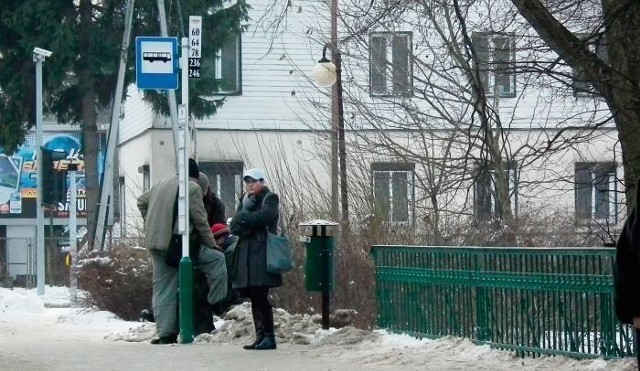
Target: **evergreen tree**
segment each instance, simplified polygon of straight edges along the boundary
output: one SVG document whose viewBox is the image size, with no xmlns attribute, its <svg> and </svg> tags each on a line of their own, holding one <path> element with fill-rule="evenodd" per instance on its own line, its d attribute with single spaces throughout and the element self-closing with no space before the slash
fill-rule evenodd
<svg viewBox="0 0 640 371">
<path fill-rule="evenodd" d="M 23 143 L 27 133 L 35 124 L 35 70 L 31 52 L 35 46 L 51 50 L 55 53 L 46 60 L 43 70 L 43 108 L 45 117 L 55 118 L 58 122 L 80 124 L 86 172 L 88 243 L 93 243 L 99 193 L 97 167 L 99 145 L 98 141 L 97 118 L 99 113 L 109 112 L 115 92 L 127 0 L 0 0 L 0 101 L 0 146 L 9 154 Z M 189 15 L 203 15 L 203 60 L 213 60 L 212 56 L 227 39 L 241 32 L 243 23 L 247 21 L 247 5 L 243 0 L 239 0 L 232 6 L 224 7 L 228 0 L 173 0 L 166 2 L 169 36 L 181 37 L 187 33 Z M 125 86 L 133 82 L 135 71 L 133 37 L 160 35 L 157 0 L 137 0 L 135 4 L 132 37 L 129 49 Z M 192 116 L 199 118 L 215 114 L 220 102 L 199 98 L 212 95 L 218 90 L 217 81 L 205 71 L 213 67 L 204 65 L 205 77 L 190 84 L 190 104 Z M 152 104 L 156 112 L 168 113 L 168 105 L 164 92 L 146 92 L 145 99 Z"/>
</svg>

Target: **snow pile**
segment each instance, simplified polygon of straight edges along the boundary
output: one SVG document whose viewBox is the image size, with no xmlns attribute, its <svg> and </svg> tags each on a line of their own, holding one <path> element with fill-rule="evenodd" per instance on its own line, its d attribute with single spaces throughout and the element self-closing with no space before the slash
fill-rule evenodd
<svg viewBox="0 0 640 371">
<path fill-rule="evenodd" d="M 577 360 L 560 356 L 545 356 L 534 358 L 518 358 L 515 353 L 491 348 L 487 345 L 477 345 L 467 339 L 444 337 L 436 340 L 418 339 L 405 335 L 391 334 L 383 330 L 367 331 L 348 326 L 326 330 L 321 329 L 321 319 L 319 315 L 291 314 L 281 309 L 274 309 L 277 342 L 288 346 L 286 353 L 276 352 L 260 353 L 262 357 L 278 359 L 300 353 L 312 364 L 322 364 L 331 369 L 331 362 L 352 365 L 355 369 L 450 370 L 454 369 L 521 370 L 629 371 L 638 369 L 633 358 L 610 360 L 597 359 L 587 360 Z M 147 342 L 156 336 L 155 323 L 121 321 L 111 313 L 94 309 L 72 308 L 68 302 L 69 294 L 68 289 L 47 287 L 44 296 L 37 296 L 34 290 L 16 289 L 12 290 L 0 288 L 0 329 L 4 328 L 14 341 L 28 339 L 27 344 L 36 343 L 41 339 L 55 339 L 64 333 L 66 341 L 72 340 L 78 344 L 95 341 L 96 337 L 109 342 Z M 196 337 L 192 346 L 223 348 L 229 345 L 234 348 L 252 342 L 255 337 L 250 307 L 248 302 L 235 307 L 223 318 L 216 320 L 216 330 L 211 334 L 203 334 Z M 185 350 L 194 348 L 178 347 Z"/>
</svg>

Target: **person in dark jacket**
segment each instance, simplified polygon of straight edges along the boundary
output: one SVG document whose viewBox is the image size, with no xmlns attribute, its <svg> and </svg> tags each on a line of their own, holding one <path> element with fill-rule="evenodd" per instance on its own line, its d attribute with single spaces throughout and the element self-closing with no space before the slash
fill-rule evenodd
<svg viewBox="0 0 640 371">
<path fill-rule="evenodd" d="M 225 205 L 216 194 L 211 190 L 210 181 L 207 175 L 200 171 L 199 175 L 198 182 L 203 190 L 203 200 L 207 214 L 208 222 L 210 227 L 217 223 L 226 223 L 225 210 Z"/>
<path fill-rule="evenodd" d="M 614 307 L 616 315 L 621 322 L 632 325 L 635 329 L 634 339 L 636 349 L 640 349 L 640 216 L 638 208 L 638 204 L 640 201 L 640 178 L 636 185 L 636 192 L 634 204 L 629 212 L 620 235 L 616 244 L 616 250 L 614 276 Z M 640 352 L 637 350 L 638 369 L 640 370 Z"/>
<path fill-rule="evenodd" d="M 276 234 L 279 215 L 279 197 L 266 186 L 264 172 L 259 169 L 249 169 L 243 176 L 246 192 L 241 198 L 235 215 L 230 224 L 230 232 L 239 237 L 236 247 L 234 262 L 233 288 L 239 290 L 240 295 L 250 299 L 256 336 L 255 342 L 244 346 L 245 349 L 276 349 L 274 329 L 273 308 L 269 299 L 269 288 L 282 286 L 282 275 L 269 273 L 266 266 L 266 256 L 267 230 Z"/>
</svg>

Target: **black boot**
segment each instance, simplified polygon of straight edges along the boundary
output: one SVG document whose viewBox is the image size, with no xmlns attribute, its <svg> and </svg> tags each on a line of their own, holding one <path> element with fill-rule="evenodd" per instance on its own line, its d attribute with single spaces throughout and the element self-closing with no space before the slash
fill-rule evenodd
<svg viewBox="0 0 640 371">
<path fill-rule="evenodd" d="M 277 347 L 275 336 L 273 332 L 269 332 L 271 333 L 265 333 L 264 339 L 259 343 L 260 344 L 255 345 L 255 350 L 267 350 L 276 349 Z"/>
<path fill-rule="evenodd" d="M 273 310 L 271 306 L 266 308 L 263 314 L 264 337 L 262 341 L 255 345 L 254 349 L 259 350 L 265 350 L 276 349 L 276 344 L 274 330 L 274 325 Z"/>
<path fill-rule="evenodd" d="M 171 334 L 167 336 L 160 336 L 159 338 L 153 339 L 151 340 L 151 344 L 173 344 L 177 343 L 177 334 Z"/>
<path fill-rule="evenodd" d="M 254 342 L 250 344 L 242 346 L 246 350 L 255 349 L 256 345 L 262 342 L 264 338 L 264 324 L 261 313 L 255 308 L 252 308 L 252 314 L 256 336 L 256 338 Z"/>
</svg>

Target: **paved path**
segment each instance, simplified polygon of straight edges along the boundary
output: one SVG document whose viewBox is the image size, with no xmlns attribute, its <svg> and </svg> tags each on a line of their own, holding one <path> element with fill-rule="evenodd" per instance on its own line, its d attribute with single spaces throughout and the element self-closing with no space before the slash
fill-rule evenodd
<svg viewBox="0 0 640 371">
<path fill-rule="evenodd" d="M 103 334 L 89 333 L 81 331 L 74 333 L 56 332 L 56 327 L 45 327 L 35 336 L 24 337 L 24 333 L 34 334 L 33 328 L 21 329 L 11 323 L 0 323 L 0 371 L 85 370 L 97 371 L 108 370 L 165 370 L 174 369 L 194 371 L 199 370 L 253 370 L 262 371 L 307 370 L 311 371 L 348 370 L 360 371 L 371 370 L 393 370 L 394 368 L 349 365 L 346 361 L 332 358 L 331 354 L 323 355 L 302 345 L 282 344 L 274 351 L 250 351 L 242 349 L 239 344 L 218 344 L 204 343 L 165 345 L 152 345 L 147 342 L 136 343 L 105 340 Z"/>
<path fill-rule="evenodd" d="M 145 342 L 131 342 L 108 340 L 105 335 L 112 332 L 100 331 L 90 325 L 84 326 L 75 325 L 68 319 L 53 317 L 50 321 L 42 322 L 4 320 L 0 312 L 0 371 L 88 370 L 92 371 L 115 370 L 122 371 L 157 370 L 276 371 L 300 370 L 309 371 L 388 371 L 395 370 L 410 371 L 437 370 L 536 371 L 581 370 L 602 371 L 633 371 L 637 369 L 632 359 L 615 361 L 593 360 L 578 361 L 562 357 L 518 358 L 511 353 L 492 350 L 487 347 L 477 347 L 469 342 L 452 339 L 432 342 L 421 348 L 380 348 L 379 344 L 362 342 L 358 343 L 348 342 L 317 346 L 286 344 L 279 344 L 276 351 L 250 351 L 242 349 L 239 343 L 198 342 L 193 344 L 155 345 Z"/>
</svg>

